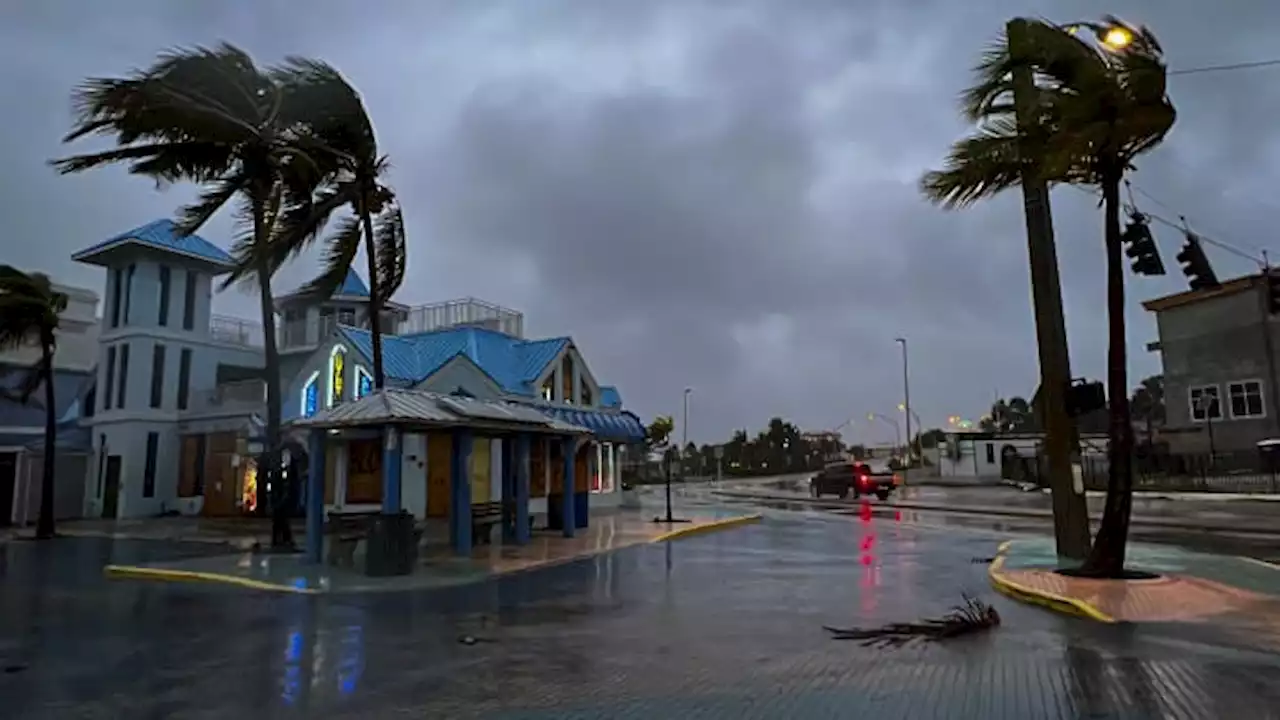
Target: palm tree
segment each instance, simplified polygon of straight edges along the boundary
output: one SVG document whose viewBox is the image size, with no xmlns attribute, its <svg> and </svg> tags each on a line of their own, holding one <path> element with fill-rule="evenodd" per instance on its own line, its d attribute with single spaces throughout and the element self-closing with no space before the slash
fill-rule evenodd
<svg viewBox="0 0 1280 720">
<path fill-rule="evenodd" d="M 282 483 L 273 481 L 279 471 L 281 395 L 271 278 L 288 252 L 279 240 L 293 238 L 293 234 L 272 231 L 310 213 L 313 193 L 335 170 L 339 157 L 306 131 L 306 114 L 315 108 L 296 102 L 296 93 L 285 93 L 281 77 L 293 77 L 286 72 L 259 68 L 245 51 L 225 43 L 213 48 L 177 50 L 162 54 L 152 66 L 123 78 L 91 78 L 75 92 L 76 120 L 65 142 L 96 135 L 113 138 L 116 149 L 56 160 L 53 164 L 61 174 L 76 173 L 106 165 L 126 164 L 130 172 L 153 178 L 160 183 L 191 181 L 204 187 L 196 202 L 179 210 L 177 224 L 180 234 L 193 234 L 229 202 L 237 203 L 237 219 L 245 230 L 232 252 L 240 267 L 225 282 L 247 282 L 257 286 L 263 327 L 267 400 L 264 458 L 267 484 L 280 492 L 273 500 L 273 546 L 292 545 Z"/>
<path fill-rule="evenodd" d="M 287 253 L 298 253 L 321 233 L 332 213 L 347 205 L 352 215 L 340 221 L 334 234 L 325 242 L 326 254 L 322 273 L 299 292 L 326 300 L 342 285 L 364 241 L 370 297 L 368 307 L 373 357 L 373 378 L 376 389 L 385 387 L 381 324 L 383 306 L 404 282 L 406 266 L 406 243 L 403 215 L 393 190 L 381 181 L 390 167 L 387 157 L 380 154 L 373 126 L 359 94 L 336 69 L 324 62 L 302 58 L 289 58 L 278 75 L 285 95 L 293 106 L 309 109 L 302 121 L 318 143 L 339 153 L 339 169 L 317 190 L 306 215 L 295 217 L 295 226 L 286 230 L 294 235 L 281 247 Z"/>
<path fill-rule="evenodd" d="M 1045 180 L 1097 186 L 1101 189 L 1106 243 L 1109 333 L 1108 390 L 1111 400 L 1108 491 L 1103 520 L 1081 574 L 1102 577 L 1122 576 L 1132 498 L 1132 430 L 1129 419 L 1124 313 L 1120 185 L 1136 157 L 1159 145 L 1172 127 L 1177 115 L 1166 94 L 1166 69 L 1158 41 L 1149 31 L 1107 15 L 1101 23 L 1086 27 L 1098 33 L 1117 28 L 1129 42 L 1119 49 L 1087 43 L 1070 28 L 1039 21 L 1029 21 L 1025 46 L 1015 58 L 1004 41 L 987 54 L 978 68 L 979 82 L 963 94 L 965 116 L 979 124 L 978 135 L 956 143 L 943 170 L 928 173 L 921 182 L 925 196 L 946 207 L 963 207 L 1017 185 L 1021 180 L 1024 162 L 1032 162 Z M 1034 104 L 1040 125 L 1033 130 L 1039 139 L 1036 158 L 1022 158 L 1019 130 L 1011 101 L 1013 69 L 1030 67 L 1040 79 Z"/>
<path fill-rule="evenodd" d="M 26 404 L 42 384 L 44 389 L 45 424 L 40 507 L 36 531 L 38 540 L 54 537 L 54 522 L 56 439 L 57 410 L 53 377 L 53 360 L 60 314 L 66 309 L 67 295 L 53 290 L 49 277 L 41 273 L 25 273 L 5 264 L 0 267 L 0 348 L 15 348 L 33 343 L 39 343 L 41 356 L 19 384 L 16 392 L 4 391 L 7 398 Z"/>
</svg>

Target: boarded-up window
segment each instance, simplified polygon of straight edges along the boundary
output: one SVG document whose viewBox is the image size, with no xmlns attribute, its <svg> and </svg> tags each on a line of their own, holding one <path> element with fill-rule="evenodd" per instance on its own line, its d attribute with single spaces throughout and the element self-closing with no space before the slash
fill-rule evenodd
<svg viewBox="0 0 1280 720">
<path fill-rule="evenodd" d="M 346 504 L 374 504 L 382 502 L 383 481 L 382 464 L 382 442 L 380 438 L 351 440 L 348 444 L 348 468 Z"/>
<path fill-rule="evenodd" d="M 178 489 L 178 496 L 184 498 L 197 496 L 197 479 L 200 472 L 200 444 L 203 436 L 195 435 L 182 436 L 181 442 L 180 461 L 180 471 Z"/>
<path fill-rule="evenodd" d="M 529 481 L 531 498 L 541 498 L 546 496 L 547 490 L 546 472 L 547 468 L 546 455 L 547 449 L 545 437 L 532 439 L 530 446 L 530 476 Z"/>
<path fill-rule="evenodd" d="M 472 448 L 469 463 L 469 472 L 471 499 L 473 504 L 490 502 L 491 488 L 490 483 L 491 469 L 491 443 L 490 438 L 482 436 L 473 437 Z"/>
</svg>

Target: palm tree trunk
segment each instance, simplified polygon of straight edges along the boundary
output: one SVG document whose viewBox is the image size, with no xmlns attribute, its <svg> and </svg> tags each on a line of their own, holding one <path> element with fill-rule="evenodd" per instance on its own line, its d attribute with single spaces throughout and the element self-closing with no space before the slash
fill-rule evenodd
<svg viewBox="0 0 1280 720">
<path fill-rule="evenodd" d="M 51 330 L 43 330 L 41 334 L 43 375 L 44 386 L 45 424 L 41 492 L 41 499 L 36 532 L 37 539 L 49 539 L 55 536 L 55 464 L 56 460 L 57 418 L 53 372 L 53 353 L 55 345 L 55 339 Z"/>
<path fill-rule="evenodd" d="M 1123 577 L 1132 503 L 1132 433 L 1127 392 L 1127 358 L 1125 323 L 1123 249 L 1120 225 L 1120 191 L 1121 171 L 1106 176 L 1103 187 L 1106 245 L 1108 332 L 1108 346 L 1107 378 L 1110 414 L 1108 455 L 1109 473 L 1104 513 L 1090 554 L 1079 573 L 1092 577 L 1113 578 Z"/>
<path fill-rule="evenodd" d="M 365 197 L 359 210 L 363 227 L 368 270 L 368 282 L 370 293 L 368 308 L 373 359 L 373 376 L 375 389 L 382 389 L 385 385 L 383 358 L 381 315 L 383 303 L 380 293 L 380 284 L 377 271 L 376 250 L 372 220 L 367 197 Z"/>
<path fill-rule="evenodd" d="M 282 408 L 279 359 L 275 333 L 276 329 L 271 281 L 272 272 L 267 252 L 259 252 L 257 273 L 264 338 L 264 370 L 267 400 L 263 461 L 264 466 L 259 468 L 259 488 L 270 488 L 266 494 L 272 519 L 272 547 L 280 550 L 294 546 L 289 518 L 288 489 L 280 480 L 281 416 Z M 254 241 L 262 249 L 268 241 L 265 213 L 266 209 L 265 192 L 257 192 L 253 200 Z"/>
</svg>

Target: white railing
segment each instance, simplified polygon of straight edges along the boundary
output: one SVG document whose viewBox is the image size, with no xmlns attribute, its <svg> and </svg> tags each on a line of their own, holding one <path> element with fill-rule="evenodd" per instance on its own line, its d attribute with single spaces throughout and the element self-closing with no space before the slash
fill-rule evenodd
<svg viewBox="0 0 1280 720">
<path fill-rule="evenodd" d="M 248 347 L 261 347 L 263 343 L 263 333 L 261 324 L 234 317 L 218 315 L 213 315 L 210 319 L 210 338 L 218 342 Z"/>
<path fill-rule="evenodd" d="M 407 319 L 401 328 L 401 334 L 423 333 L 450 327 L 473 325 L 485 327 L 517 337 L 523 337 L 523 313 L 475 298 L 463 298 L 415 307 L 409 310 Z"/>
<path fill-rule="evenodd" d="M 217 410 L 232 410 L 249 412 L 257 410 L 266 403 L 266 385 L 264 380 L 245 380 L 223 383 L 212 389 L 193 390 L 187 412 L 195 412 Z"/>
</svg>

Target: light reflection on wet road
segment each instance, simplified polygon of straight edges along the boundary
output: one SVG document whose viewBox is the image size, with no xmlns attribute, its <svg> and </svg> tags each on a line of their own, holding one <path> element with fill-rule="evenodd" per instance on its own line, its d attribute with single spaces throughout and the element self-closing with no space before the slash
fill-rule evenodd
<svg viewBox="0 0 1280 720">
<path fill-rule="evenodd" d="M 1065 618 L 995 598 L 1006 625 L 995 633 L 946 645 L 883 651 L 827 640 L 821 624 L 875 624 L 941 613 L 966 590 L 989 597 L 984 566 L 970 561 L 992 553 L 1000 533 L 925 529 L 873 513 L 855 517 L 776 513 L 759 525 L 661 545 L 641 546 L 553 568 L 445 590 L 350 597 L 277 596 L 216 587 L 102 580 L 99 567 L 111 556 L 165 553 L 164 546 L 79 539 L 0 546 L 0 664 L 16 671 L 0 675 L 5 718 L 228 717 L 382 717 L 398 710 L 414 717 L 543 717 L 552 718 L 714 717 L 1077 717 L 1092 712 L 1111 717 L 1269 717 L 1280 705 L 1275 683 L 1260 680 L 1280 673 L 1280 659 L 1171 626 L 1118 629 Z M 480 639 L 474 646 L 458 642 L 463 634 Z"/>
</svg>

